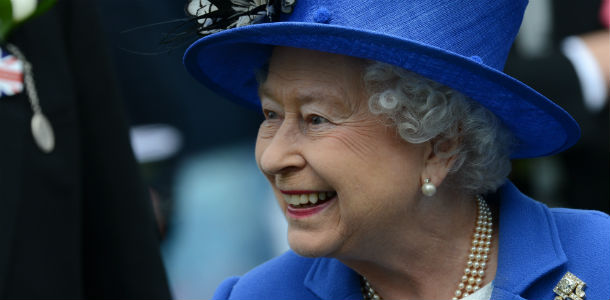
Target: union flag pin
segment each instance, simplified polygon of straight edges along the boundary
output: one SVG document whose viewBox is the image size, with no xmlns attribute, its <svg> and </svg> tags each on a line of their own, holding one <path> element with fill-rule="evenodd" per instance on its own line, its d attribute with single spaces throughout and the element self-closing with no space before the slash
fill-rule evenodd
<svg viewBox="0 0 610 300">
<path fill-rule="evenodd" d="M 0 98 L 15 95 L 20 93 L 24 90 L 23 77 L 23 71 L 24 69 L 23 62 L 0 46 Z"/>
</svg>

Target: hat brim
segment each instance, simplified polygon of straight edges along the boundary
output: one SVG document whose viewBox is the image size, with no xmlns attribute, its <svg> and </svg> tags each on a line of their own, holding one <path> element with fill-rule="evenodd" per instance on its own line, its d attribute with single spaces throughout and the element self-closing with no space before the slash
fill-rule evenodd
<svg viewBox="0 0 610 300">
<path fill-rule="evenodd" d="M 250 107 L 260 107 L 257 90 L 258 86 L 255 73 L 267 63 L 273 46 L 284 46 L 309 49 L 380 61 L 404 68 L 459 91 L 478 102 L 496 115 L 513 133 L 518 141 L 510 158 L 524 158 L 551 155 L 562 151 L 575 144 L 580 135 L 580 128 L 571 116 L 560 107 L 528 86 L 509 76 L 478 61 L 441 49 L 414 41 L 374 32 L 327 24 L 291 22 L 280 22 L 245 26 L 221 32 L 199 39 L 188 48 L 184 56 L 184 64 L 192 76 L 214 91 L 231 100 Z"/>
</svg>

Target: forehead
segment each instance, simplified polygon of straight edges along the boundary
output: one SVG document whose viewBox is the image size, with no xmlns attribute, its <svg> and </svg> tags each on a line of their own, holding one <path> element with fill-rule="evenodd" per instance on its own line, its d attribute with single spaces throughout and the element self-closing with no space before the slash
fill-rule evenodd
<svg viewBox="0 0 610 300">
<path fill-rule="evenodd" d="M 365 64 L 363 60 L 347 56 L 304 49 L 281 47 L 276 47 L 271 56 L 267 78 L 260 87 L 261 96 L 268 96 L 277 101 L 282 101 L 288 98 L 303 101 L 332 97 L 342 99 L 346 101 L 358 101 L 363 95 L 364 85 L 362 77 L 362 73 Z"/>
</svg>

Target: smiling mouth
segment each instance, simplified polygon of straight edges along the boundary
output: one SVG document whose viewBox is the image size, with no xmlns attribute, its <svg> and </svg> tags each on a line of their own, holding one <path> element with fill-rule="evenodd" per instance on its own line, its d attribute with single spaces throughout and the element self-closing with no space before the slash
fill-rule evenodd
<svg viewBox="0 0 610 300">
<path fill-rule="evenodd" d="M 309 208 L 320 205 L 327 202 L 333 198 L 337 195 L 335 191 L 325 192 L 291 192 L 283 192 L 284 199 L 289 206 L 295 209 Z"/>
</svg>

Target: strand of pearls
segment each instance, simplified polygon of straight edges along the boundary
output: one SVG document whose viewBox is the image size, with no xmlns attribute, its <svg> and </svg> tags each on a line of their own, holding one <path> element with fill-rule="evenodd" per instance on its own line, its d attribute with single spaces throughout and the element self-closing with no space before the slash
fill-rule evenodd
<svg viewBox="0 0 610 300">
<path fill-rule="evenodd" d="M 368 281 L 364 276 L 362 276 L 361 285 L 361 289 L 363 297 L 364 300 L 378 300 L 382 299 L 373 288 Z"/>
<path fill-rule="evenodd" d="M 491 212 L 486 202 L 481 196 L 477 196 L 478 210 L 478 216 L 472 242 L 472 247 L 468 259 L 467 266 L 462 277 L 457 289 L 454 294 L 453 300 L 460 299 L 469 295 L 479 289 L 485 275 L 485 270 L 487 266 L 488 256 L 490 250 L 493 227 Z"/>
<path fill-rule="evenodd" d="M 472 242 L 472 247 L 469 256 L 466 268 L 457 289 L 454 294 L 453 300 L 460 299 L 469 295 L 479 289 L 485 275 L 485 270 L 487 266 L 488 256 L 490 250 L 493 227 L 491 211 L 482 196 L 476 196 L 478 210 L 477 219 Z M 383 299 L 377 293 L 364 276 L 362 276 L 361 285 L 361 289 L 364 300 L 378 300 Z"/>
</svg>

